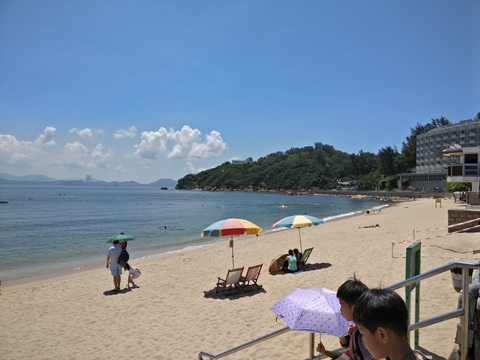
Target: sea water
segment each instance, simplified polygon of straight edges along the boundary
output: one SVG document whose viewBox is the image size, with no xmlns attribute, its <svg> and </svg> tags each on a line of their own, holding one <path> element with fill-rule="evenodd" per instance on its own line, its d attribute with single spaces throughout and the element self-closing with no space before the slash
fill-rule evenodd
<svg viewBox="0 0 480 360">
<path fill-rule="evenodd" d="M 246 219 L 253 222 L 262 228 L 262 233 L 273 231 L 272 224 L 286 216 L 301 214 L 308 214 L 330 221 L 337 218 L 357 214 L 369 209 L 385 206 L 381 201 L 317 196 L 290 196 L 269 193 L 162 190 L 158 188 L 142 187 L 26 185 L 12 185 L 0 184 L 0 200 L 8 200 L 8 204 L 0 204 L 0 280 L 6 285 L 34 280 L 44 276 L 53 276 L 84 269 L 97 268 L 104 265 L 108 247 L 107 240 L 121 232 L 135 237 L 127 246 L 132 259 L 155 256 L 162 253 L 207 245 L 213 242 L 227 241 L 227 238 L 201 238 L 202 230 L 217 221 L 233 217 Z"/>
</svg>

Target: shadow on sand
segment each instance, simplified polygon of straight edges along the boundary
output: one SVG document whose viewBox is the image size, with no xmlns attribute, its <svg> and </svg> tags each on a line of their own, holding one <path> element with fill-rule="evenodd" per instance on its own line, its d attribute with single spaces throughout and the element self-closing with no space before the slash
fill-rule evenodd
<svg viewBox="0 0 480 360">
<path fill-rule="evenodd" d="M 216 293 L 216 287 L 208 291 L 204 291 L 204 297 L 209 298 L 223 300 L 235 300 L 241 298 L 253 296 L 259 293 L 266 293 L 266 291 L 261 284 L 259 289 L 257 286 L 252 285 L 247 287 L 243 288 L 243 292 L 239 292 L 238 288 L 229 291 L 225 291 L 224 293 L 220 292 Z"/>
<path fill-rule="evenodd" d="M 291 274 L 295 275 L 300 274 L 303 272 L 306 272 L 316 270 L 324 269 L 332 266 L 332 264 L 328 263 L 316 263 L 312 264 L 309 264 L 301 270 L 292 273 L 281 271 L 270 272 L 270 275 L 286 275 Z"/>
<path fill-rule="evenodd" d="M 128 287 L 126 287 L 126 288 L 118 290 L 113 290 L 115 289 L 104 291 L 103 295 L 107 296 L 115 295 L 124 294 L 132 291 L 132 289 Z"/>
</svg>

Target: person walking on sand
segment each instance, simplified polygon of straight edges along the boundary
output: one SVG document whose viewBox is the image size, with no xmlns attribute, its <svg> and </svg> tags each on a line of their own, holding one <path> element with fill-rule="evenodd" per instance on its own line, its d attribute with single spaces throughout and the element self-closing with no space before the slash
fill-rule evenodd
<svg viewBox="0 0 480 360">
<path fill-rule="evenodd" d="M 110 272 L 113 277 L 114 289 L 115 291 L 119 291 L 121 282 L 122 267 L 118 263 L 118 258 L 122 252 L 122 248 L 119 244 L 119 240 L 115 240 L 112 244 L 107 253 L 106 266 L 107 270 L 110 266 Z"/>
<path fill-rule="evenodd" d="M 130 282 L 132 284 L 132 288 L 137 288 L 140 286 L 137 286 L 135 282 L 133 280 L 138 278 L 141 274 L 141 272 L 139 269 L 132 266 L 131 266 L 127 263 L 125 266 L 125 271 L 128 271 L 129 273 L 127 286 L 129 286 Z"/>
</svg>

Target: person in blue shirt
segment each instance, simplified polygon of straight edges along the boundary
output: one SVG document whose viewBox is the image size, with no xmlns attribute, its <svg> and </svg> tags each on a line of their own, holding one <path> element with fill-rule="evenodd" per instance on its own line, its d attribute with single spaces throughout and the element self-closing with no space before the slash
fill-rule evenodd
<svg viewBox="0 0 480 360">
<path fill-rule="evenodd" d="M 107 270 L 110 266 L 111 275 L 113 276 L 114 290 L 119 292 L 120 288 L 121 282 L 122 267 L 118 264 L 117 260 L 122 251 L 122 247 L 120 245 L 118 240 L 114 240 L 112 244 L 107 253 L 106 266 Z"/>
<path fill-rule="evenodd" d="M 283 271 L 288 272 L 295 272 L 298 270 L 297 263 L 297 259 L 294 254 L 293 250 L 290 249 L 288 252 L 289 255 L 286 258 L 286 260 L 282 268 Z"/>
</svg>

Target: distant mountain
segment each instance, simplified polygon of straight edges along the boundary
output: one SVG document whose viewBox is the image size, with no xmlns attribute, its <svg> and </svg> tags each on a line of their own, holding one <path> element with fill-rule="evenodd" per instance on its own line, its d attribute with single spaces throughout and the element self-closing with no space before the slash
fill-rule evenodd
<svg viewBox="0 0 480 360">
<path fill-rule="evenodd" d="M 16 181 L 26 181 L 39 182 L 43 182 L 58 181 L 58 179 L 49 177 L 42 175 L 33 175 L 17 176 L 5 173 L 0 173 L 0 178 L 7 180 Z"/>
<path fill-rule="evenodd" d="M 85 181 L 85 177 L 83 178 L 71 178 L 65 179 L 63 180 L 70 181 L 78 181 L 78 180 L 86 182 Z M 91 181 L 94 182 L 103 182 L 103 181 L 98 179 L 92 178 L 91 177 Z"/>
<path fill-rule="evenodd" d="M 61 185 L 86 185 L 85 180 L 76 178 L 74 179 L 60 180 L 42 175 L 33 175 L 17 176 L 5 173 L 0 173 L 0 183 L 17 184 L 36 184 Z M 95 179 L 92 178 L 91 186 L 112 186 L 135 187 L 163 187 L 172 188 L 176 186 L 177 182 L 176 180 L 165 178 L 160 179 L 152 183 L 146 184 L 141 184 L 134 181 L 129 181 L 123 182 L 117 181 L 107 182 Z"/>
<path fill-rule="evenodd" d="M 158 180 L 157 181 L 146 185 L 146 186 L 153 187 L 163 187 L 172 188 L 176 186 L 177 184 L 177 180 L 175 180 L 167 178 L 163 178 Z"/>
</svg>

